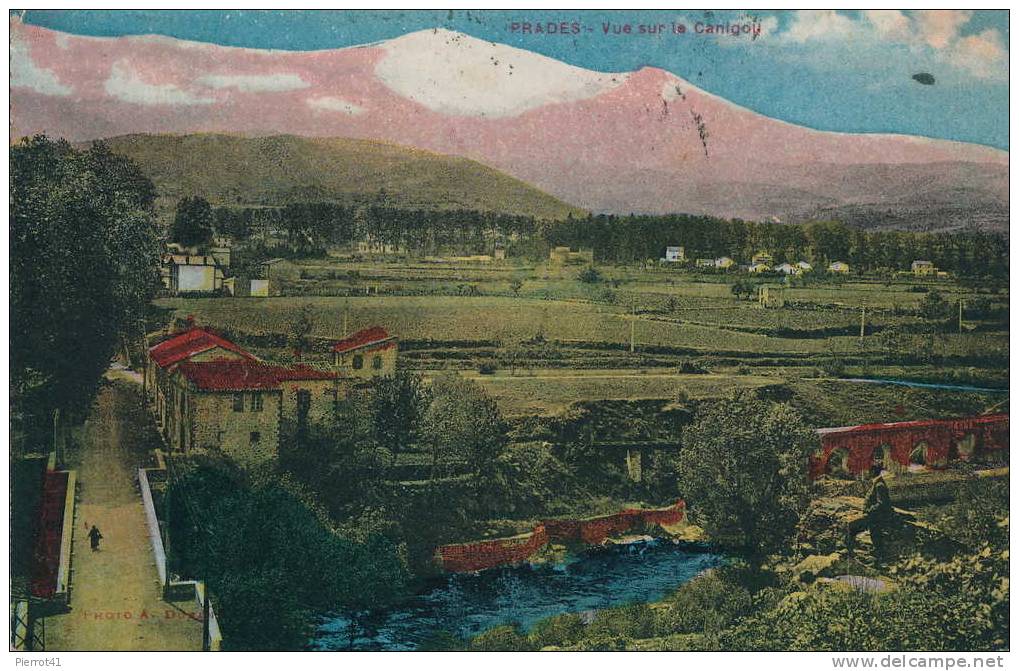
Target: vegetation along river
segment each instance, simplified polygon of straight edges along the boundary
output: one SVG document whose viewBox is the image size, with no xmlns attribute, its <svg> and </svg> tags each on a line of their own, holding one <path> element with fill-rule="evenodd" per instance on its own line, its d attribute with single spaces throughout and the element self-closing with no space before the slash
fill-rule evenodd
<svg viewBox="0 0 1019 671">
<path fill-rule="evenodd" d="M 371 619 L 351 644 L 349 622 L 343 617 L 328 618 L 319 628 L 312 647 L 319 650 L 413 650 L 436 631 L 446 631 L 467 638 L 498 625 L 518 623 L 525 631 L 546 617 L 568 612 L 577 613 L 636 602 L 658 600 L 705 570 L 719 564 L 722 559 L 720 555 L 686 549 L 669 541 L 651 540 L 590 550 L 564 564 L 543 564 L 493 569 L 476 574 L 449 575 L 427 591 Z"/>
</svg>

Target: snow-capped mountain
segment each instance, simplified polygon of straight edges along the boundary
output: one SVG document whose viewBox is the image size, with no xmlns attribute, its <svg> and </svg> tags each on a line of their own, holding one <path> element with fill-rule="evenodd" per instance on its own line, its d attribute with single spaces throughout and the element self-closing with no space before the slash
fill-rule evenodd
<svg viewBox="0 0 1019 671">
<path fill-rule="evenodd" d="M 600 73 L 578 68 L 531 52 L 443 30 L 422 31 L 366 46 L 311 52 L 293 52 L 232 48 L 155 36 L 104 38 L 75 36 L 26 25 L 12 19 L 12 138 L 39 132 L 80 140 L 134 133 L 188 133 L 201 131 L 375 138 L 485 162 L 579 207 L 608 212 L 695 212 L 747 218 L 837 216 L 869 225 L 946 228 L 972 223 L 1007 229 L 1008 153 L 983 146 L 906 136 L 820 132 L 767 117 L 719 98 L 662 69 L 646 68 L 630 73 Z"/>
</svg>

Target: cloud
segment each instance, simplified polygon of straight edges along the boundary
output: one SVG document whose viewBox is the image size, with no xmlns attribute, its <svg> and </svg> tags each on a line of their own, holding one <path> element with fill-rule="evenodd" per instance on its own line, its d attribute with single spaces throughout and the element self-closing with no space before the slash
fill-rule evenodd
<svg viewBox="0 0 1019 671">
<path fill-rule="evenodd" d="M 299 75 L 290 73 L 279 73 L 275 74 L 253 75 L 207 75 L 195 80 L 197 84 L 215 89 L 232 88 L 245 92 L 282 92 L 306 88 L 311 85 L 302 79 Z"/>
<path fill-rule="evenodd" d="M 980 33 L 960 38 L 953 47 L 951 55 L 951 60 L 961 67 L 967 68 L 976 75 L 982 77 L 992 77 L 1007 71 L 1008 53 L 1004 45 L 1004 41 L 998 29 L 989 28 Z"/>
<path fill-rule="evenodd" d="M 316 110 L 340 112 L 350 115 L 357 115 L 362 113 L 366 110 L 358 106 L 336 97 L 326 96 L 325 97 L 311 98 L 307 100 L 307 105 Z"/>
<path fill-rule="evenodd" d="M 957 10 L 923 10 L 915 12 L 914 17 L 919 33 L 925 42 L 935 49 L 943 49 L 951 45 L 959 36 L 961 29 L 972 18 L 972 12 Z"/>
<path fill-rule="evenodd" d="M 216 99 L 209 97 L 200 97 L 173 84 L 151 84 L 140 79 L 135 71 L 124 60 L 113 63 L 110 75 L 105 84 L 105 89 L 108 94 L 125 102 L 142 105 L 159 105 L 186 106 L 212 104 Z"/>
<path fill-rule="evenodd" d="M 61 82 L 54 71 L 40 67 L 33 61 L 29 52 L 29 46 L 23 39 L 12 34 L 10 45 L 10 86 L 16 88 L 28 88 L 45 95 L 56 96 L 70 96 L 74 90 Z"/>
<path fill-rule="evenodd" d="M 802 43 L 815 40 L 830 40 L 844 38 L 859 30 L 858 23 L 851 18 L 832 10 L 801 10 L 794 13 L 793 21 L 786 30 L 779 34 L 784 40 L 798 43 Z"/>
<path fill-rule="evenodd" d="M 896 10 L 866 10 L 862 12 L 863 16 L 871 25 L 877 34 L 884 39 L 903 42 L 911 40 L 913 36 L 911 21 L 903 12 Z"/>
<path fill-rule="evenodd" d="M 894 10 L 867 10 L 851 15 L 830 10 L 793 11 L 791 21 L 785 29 L 776 31 L 768 42 L 773 46 L 811 48 L 809 52 L 800 52 L 800 57 L 808 59 L 816 67 L 846 67 L 853 62 L 871 67 L 901 59 L 901 49 L 907 49 L 920 61 L 927 60 L 952 67 L 967 75 L 982 78 L 1007 78 L 1007 47 L 998 28 L 989 28 L 978 34 L 963 35 L 973 15 L 970 11 L 948 10 L 928 10 L 909 12 Z"/>
</svg>

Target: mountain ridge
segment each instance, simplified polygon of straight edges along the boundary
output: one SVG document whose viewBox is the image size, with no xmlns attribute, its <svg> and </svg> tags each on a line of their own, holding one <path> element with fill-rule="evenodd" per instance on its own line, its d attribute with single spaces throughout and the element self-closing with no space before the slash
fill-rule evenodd
<svg viewBox="0 0 1019 671">
<path fill-rule="evenodd" d="M 602 73 L 576 67 L 536 53 L 448 31 L 426 30 L 362 46 L 311 52 L 286 52 L 178 43 L 174 38 L 104 38 L 103 43 L 30 26 L 11 26 L 16 43 L 31 46 L 30 54 L 56 78 L 49 96 L 27 87 L 12 87 L 13 134 L 50 130 L 74 139 L 115 136 L 131 132 L 230 132 L 379 140 L 476 161 L 586 210 L 623 214 L 685 212 L 755 219 L 795 220 L 850 205 L 871 225 L 882 226 L 883 215 L 901 224 L 902 203 L 911 203 L 908 227 L 931 230 L 969 225 L 1007 230 L 1008 152 L 988 146 L 894 133 L 843 133 L 814 129 L 769 117 L 701 89 L 676 74 L 651 65 L 628 73 Z M 966 193 L 963 204 L 943 202 L 938 190 Z M 52 95 L 65 82 L 75 78 L 71 95 Z M 967 207 L 983 214 L 969 221 Z"/>
<path fill-rule="evenodd" d="M 518 179 L 471 160 L 383 141 L 342 138 L 312 138 L 283 134 L 260 136 L 218 133 L 162 134 L 130 134 L 101 139 L 113 151 L 131 158 L 157 184 L 162 208 L 172 207 L 178 198 L 189 195 L 202 195 L 215 205 L 238 206 L 271 206 L 313 200 L 349 204 L 367 201 L 384 189 L 393 205 L 413 209 L 473 209 L 557 220 L 586 213 L 536 189 Z"/>
</svg>

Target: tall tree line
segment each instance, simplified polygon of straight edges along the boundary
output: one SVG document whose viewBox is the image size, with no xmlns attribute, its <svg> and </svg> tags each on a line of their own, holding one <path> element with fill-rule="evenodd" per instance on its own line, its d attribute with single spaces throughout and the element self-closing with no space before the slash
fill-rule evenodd
<svg viewBox="0 0 1019 671">
<path fill-rule="evenodd" d="M 353 206 L 330 203 L 299 203 L 280 208 L 216 209 L 216 229 L 243 238 L 270 231 L 283 236 L 292 250 L 312 254 L 328 246 L 363 242 L 380 250 L 390 246 L 415 252 L 489 253 L 497 243 L 538 259 L 546 257 L 550 246 L 593 248 L 596 260 L 613 263 L 629 263 L 661 258 L 666 246 L 684 246 L 688 258 L 729 256 L 739 262 L 748 262 L 758 250 L 768 250 L 778 263 L 805 260 L 815 265 L 844 260 L 860 271 L 906 270 L 915 259 L 932 260 L 939 269 L 966 276 L 1006 276 L 1008 272 L 1008 243 L 1003 235 L 974 229 L 940 233 L 861 230 L 832 220 L 793 224 L 722 219 L 703 215 L 592 215 L 552 222 L 527 217 L 469 210 L 407 210 L 390 206 L 384 193 L 369 203 Z"/>
</svg>

